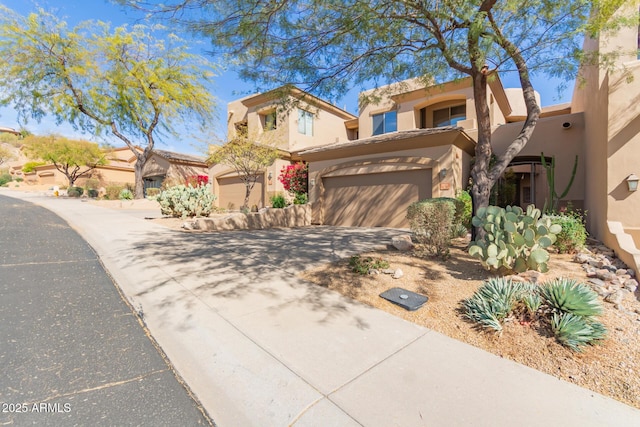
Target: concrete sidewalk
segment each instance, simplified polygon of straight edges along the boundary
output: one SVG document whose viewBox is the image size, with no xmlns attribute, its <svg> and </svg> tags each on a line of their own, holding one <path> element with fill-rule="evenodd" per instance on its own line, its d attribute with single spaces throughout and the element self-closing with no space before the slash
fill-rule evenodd
<svg viewBox="0 0 640 427">
<path fill-rule="evenodd" d="M 386 243 L 398 230 L 374 229 L 359 230 L 321 227 L 300 229 L 202 234 L 180 233 L 121 212 L 75 201 L 2 191 L 4 195 L 19 197 L 51 209 L 71 224 L 95 249 L 108 270 L 144 319 L 150 331 L 218 426 L 358 426 L 542 426 L 640 426 L 640 411 L 603 396 L 491 354 L 348 299 L 297 278 L 296 273 L 311 266 L 348 256 Z"/>
</svg>

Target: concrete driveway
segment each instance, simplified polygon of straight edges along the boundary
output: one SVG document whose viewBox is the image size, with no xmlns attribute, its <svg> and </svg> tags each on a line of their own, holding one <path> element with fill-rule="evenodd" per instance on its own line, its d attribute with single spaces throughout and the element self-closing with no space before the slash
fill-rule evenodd
<svg viewBox="0 0 640 427">
<path fill-rule="evenodd" d="M 587 426 L 640 424 L 640 411 L 529 368 L 498 357 L 300 280 L 296 274 L 306 268 L 383 246 L 403 230 L 321 227 L 281 230 L 195 234 L 177 232 L 133 216 L 76 201 L 23 196 L 55 211 L 81 233 L 100 255 L 102 261 L 147 324 L 150 331 L 216 423 L 222 426 L 317 426 L 406 426 L 445 425 L 508 426 L 515 422 L 524 426 L 551 425 L 576 425 Z"/>
</svg>

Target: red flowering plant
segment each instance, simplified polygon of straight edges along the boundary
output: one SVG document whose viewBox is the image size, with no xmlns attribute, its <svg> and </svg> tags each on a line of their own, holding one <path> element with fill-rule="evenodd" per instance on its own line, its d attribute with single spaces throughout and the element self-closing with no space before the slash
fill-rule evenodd
<svg viewBox="0 0 640 427">
<path fill-rule="evenodd" d="M 306 203 L 308 186 L 307 182 L 308 178 L 308 165 L 304 163 L 301 162 L 285 166 L 281 170 L 279 177 L 279 181 L 283 184 L 285 190 L 295 195 L 294 203 L 298 204 L 302 204 Z"/>
<path fill-rule="evenodd" d="M 190 185 L 195 188 L 203 185 L 207 185 L 208 183 L 208 179 L 209 179 L 208 175 L 192 175 L 186 178 L 185 186 L 186 185 Z"/>
</svg>

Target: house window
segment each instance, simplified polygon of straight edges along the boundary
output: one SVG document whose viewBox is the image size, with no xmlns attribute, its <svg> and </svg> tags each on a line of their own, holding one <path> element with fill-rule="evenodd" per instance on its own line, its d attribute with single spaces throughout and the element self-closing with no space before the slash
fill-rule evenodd
<svg viewBox="0 0 640 427">
<path fill-rule="evenodd" d="M 298 132 L 305 135 L 309 136 L 313 136 L 313 113 L 300 109 L 298 109 Z"/>
<path fill-rule="evenodd" d="M 396 111 L 390 111 L 385 113 L 373 115 L 373 135 L 378 135 L 386 133 L 393 132 L 397 130 L 397 115 Z"/>
<path fill-rule="evenodd" d="M 436 110 L 434 110 L 433 115 L 433 127 L 453 126 L 457 125 L 458 121 L 466 120 L 466 105 L 459 105 Z"/>
<path fill-rule="evenodd" d="M 277 115 L 275 110 L 271 112 L 263 115 L 262 114 L 263 122 L 263 127 L 265 131 L 275 130 L 277 127 Z"/>
<path fill-rule="evenodd" d="M 237 135 L 241 135 L 246 136 L 248 133 L 248 123 L 245 121 L 241 121 L 243 122 L 238 122 L 234 124 L 235 129 Z"/>
</svg>

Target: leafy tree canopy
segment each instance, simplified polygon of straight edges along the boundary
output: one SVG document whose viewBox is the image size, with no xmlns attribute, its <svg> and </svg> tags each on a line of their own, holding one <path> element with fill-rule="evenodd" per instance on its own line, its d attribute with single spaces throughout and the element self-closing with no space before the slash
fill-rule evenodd
<svg viewBox="0 0 640 427">
<path fill-rule="evenodd" d="M 245 198 L 242 208 L 247 210 L 251 192 L 259 177 L 265 170 L 268 166 L 272 165 L 279 155 L 279 151 L 272 138 L 268 138 L 277 132 L 276 130 L 265 133 L 261 138 L 247 133 L 246 129 L 239 129 L 235 137 L 221 146 L 213 146 L 207 162 L 211 164 L 223 164 L 229 166 L 238 174 L 239 178 L 245 185 Z"/>
<path fill-rule="evenodd" d="M 42 10 L 23 17 L 0 5 L 0 84 L 3 89 L 0 99 L 1 104 L 14 105 L 24 119 L 32 118 L 39 120 L 49 113 L 59 122 L 69 122 L 77 128 L 96 134 L 110 133 L 125 143 L 136 156 L 136 197 L 143 197 L 142 170 L 151 153 L 157 138 L 169 135 L 177 136 L 180 123 L 209 123 L 215 103 L 207 85 L 212 74 L 211 64 L 188 52 L 188 44 L 171 33 L 162 39 L 154 38 L 155 28 L 138 25 L 131 27 L 123 26 L 111 29 L 108 23 L 88 21 L 71 28 L 53 15 Z"/>
<path fill-rule="evenodd" d="M 81 177 L 89 175 L 93 169 L 99 165 L 103 165 L 107 163 L 107 153 L 95 143 L 79 140 L 74 140 L 53 136 L 44 137 L 30 136 L 24 139 L 24 145 L 26 153 L 33 159 L 52 164 L 69 179 L 69 186 L 73 186 L 76 180 Z"/>
</svg>

